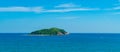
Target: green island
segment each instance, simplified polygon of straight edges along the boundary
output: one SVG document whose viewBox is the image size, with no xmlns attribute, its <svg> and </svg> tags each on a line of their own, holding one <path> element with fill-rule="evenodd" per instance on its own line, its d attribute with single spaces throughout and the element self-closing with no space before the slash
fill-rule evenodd
<svg viewBox="0 0 120 52">
<path fill-rule="evenodd" d="M 48 35 L 46 36 L 58 35 L 65 35 L 69 33 L 67 32 L 63 29 L 57 28 L 53 27 L 55 28 L 43 29 L 34 31 L 29 34 L 34 35 L 46 35 L 44 36 Z"/>
</svg>

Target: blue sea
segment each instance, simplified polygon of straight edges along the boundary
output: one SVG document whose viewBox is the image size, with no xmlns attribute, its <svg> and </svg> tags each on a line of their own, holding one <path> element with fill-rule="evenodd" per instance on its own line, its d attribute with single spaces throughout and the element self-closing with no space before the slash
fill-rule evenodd
<svg viewBox="0 0 120 52">
<path fill-rule="evenodd" d="M 68 35 L 62 36 L 28 36 L 28 34 L 26 33 L 0 33 L 0 52 L 120 52 L 120 34 L 100 33 L 72 33 Z"/>
</svg>

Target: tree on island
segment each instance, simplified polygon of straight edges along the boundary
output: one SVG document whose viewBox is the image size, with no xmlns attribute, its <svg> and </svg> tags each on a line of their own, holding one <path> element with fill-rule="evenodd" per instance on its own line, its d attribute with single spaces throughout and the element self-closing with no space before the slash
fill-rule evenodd
<svg viewBox="0 0 120 52">
<path fill-rule="evenodd" d="M 31 34 L 42 35 L 64 35 L 68 33 L 63 29 L 56 28 L 54 27 L 55 28 L 46 29 L 36 30 L 38 31 L 31 32 Z"/>
</svg>

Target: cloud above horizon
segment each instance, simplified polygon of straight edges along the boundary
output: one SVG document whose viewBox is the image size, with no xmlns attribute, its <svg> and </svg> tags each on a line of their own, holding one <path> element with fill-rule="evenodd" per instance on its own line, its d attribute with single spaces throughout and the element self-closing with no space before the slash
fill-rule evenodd
<svg viewBox="0 0 120 52">
<path fill-rule="evenodd" d="M 53 9 L 43 9 L 45 8 L 41 6 L 33 7 L 23 7 L 21 6 L 17 7 L 19 6 L 11 7 L 0 7 L 0 12 L 33 12 L 38 13 L 51 12 L 66 12 L 79 11 L 88 11 L 95 10 L 99 10 L 99 8 L 89 8 L 81 7 L 75 4 L 71 3 L 66 3 L 64 4 L 60 4 L 56 6 L 53 7 Z"/>
<path fill-rule="evenodd" d="M 65 9 L 59 9 L 47 10 L 43 12 L 66 12 L 79 11 L 89 11 L 96 10 L 100 10 L 97 8 L 69 8 Z"/>
<path fill-rule="evenodd" d="M 67 12 L 80 11 L 89 11 L 102 10 L 119 10 L 120 8 L 120 6 L 119 5 L 115 7 L 111 8 L 108 8 L 102 9 L 98 7 L 99 8 L 94 8 L 90 7 L 92 8 L 88 7 L 83 7 L 80 5 L 72 3 L 62 3 L 64 4 L 59 4 L 55 6 L 54 5 L 52 9 L 46 8 L 42 7 L 44 6 L 30 7 L 16 6 L 14 6 L 10 7 L 12 6 L 6 7 L 0 7 L 0 12 L 30 12 L 41 13 L 45 13 L 50 12 L 48 13 L 52 12 L 50 13 L 55 12 Z"/>
<path fill-rule="evenodd" d="M 41 12 L 43 10 L 42 7 L 0 7 L 0 12 Z"/>
<path fill-rule="evenodd" d="M 96 10 L 100 10 L 97 8 L 72 8 L 58 9 L 52 9 L 48 10 L 50 9 L 46 10 L 48 9 L 44 9 L 41 7 L 0 7 L 0 12 L 38 12 L 36 13 L 45 12 L 65 12 L 78 11 L 85 11 Z"/>
</svg>

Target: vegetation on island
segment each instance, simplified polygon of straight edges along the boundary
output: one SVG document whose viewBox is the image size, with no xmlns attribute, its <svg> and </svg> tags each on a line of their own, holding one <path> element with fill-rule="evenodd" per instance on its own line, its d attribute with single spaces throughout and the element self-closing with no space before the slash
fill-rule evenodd
<svg viewBox="0 0 120 52">
<path fill-rule="evenodd" d="M 33 34 L 38 35 L 64 35 L 69 33 L 67 32 L 63 29 L 55 28 L 50 28 L 48 29 L 43 29 L 31 32 L 31 34 L 32 34 L 35 35 Z"/>
</svg>

